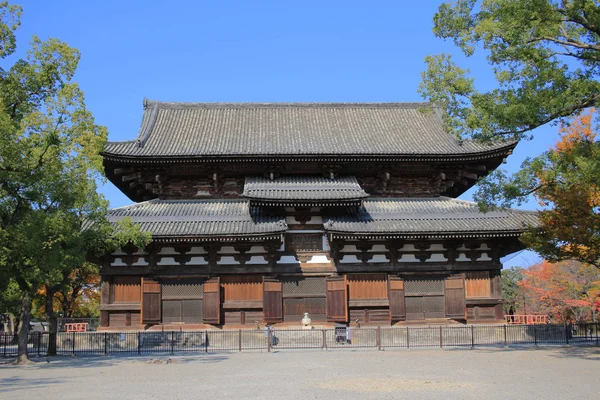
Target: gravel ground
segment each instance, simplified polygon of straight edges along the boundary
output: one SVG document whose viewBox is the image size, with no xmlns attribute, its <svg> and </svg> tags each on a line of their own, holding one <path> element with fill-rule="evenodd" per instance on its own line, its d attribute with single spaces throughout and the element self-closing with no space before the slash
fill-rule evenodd
<svg viewBox="0 0 600 400">
<path fill-rule="evenodd" d="M 0 364 L 0 398 L 13 399 L 190 399 L 199 398 L 222 399 L 329 399 L 335 396 L 344 400 L 363 399 L 561 399 L 575 398 L 579 400 L 600 398 L 600 347 L 573 347 L 518 350 L 455 350 L 360 352 L 326 352 L 316 351 L 300 352 L 242 353 L 184 356 L 138 357 L 65 357 L 35 359 L 32 365 L 24 367 Z"/>
</svg>

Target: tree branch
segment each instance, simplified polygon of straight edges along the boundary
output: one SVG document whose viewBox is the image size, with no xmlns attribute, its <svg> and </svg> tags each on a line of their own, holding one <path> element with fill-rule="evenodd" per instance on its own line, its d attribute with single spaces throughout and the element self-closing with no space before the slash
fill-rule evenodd
<svg viewBox="0 0 600 400">
<path fill-rule="evenodd" d="M 552 114 L 540 121 L 535 124 L 527 125 L 523 128 L 511 131 L 502 131 L 494 133 L 493 137 L 500 136 L 513 135 L 517 135 L 525 133 L 530 131 L 538 127 L 546 124 L 558 118 L 565 117 L 571 115 L 576 111 L 595 106 L 597 102 L 600 98 L 600 94 L 597 94 L 582 102 L 569 107 L 564 108 Z"/>
</svg>

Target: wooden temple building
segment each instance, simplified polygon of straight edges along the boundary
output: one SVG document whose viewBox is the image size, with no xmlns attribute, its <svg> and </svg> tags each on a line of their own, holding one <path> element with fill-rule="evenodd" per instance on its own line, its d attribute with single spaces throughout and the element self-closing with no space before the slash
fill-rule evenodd
<svg viewBox="0 0 600 400">
<path fill-rule="evenodd" d="M 481 213 L 475 203 L 454 199 L 500 165 L 517 143 L 486 144 L 458 140 L 445 132 L 439 113 L 420 111 L 424 104 L 410 103 L 376 104 L 310 104 L 276 103 L 270 104 L 172 103 L 145 101 L 140 131 L 135 140 L 107 143 L 103 155 L 107 177 L 136 204 L 111 210 L 108 216 L 112 222 L 127 216 L 153 235 L 152 243 L 145 249 L 128 248 L 103 257 L 101 327 L 118 329 L 178 324 L 248 325 L 285 322 L 299 323 L 306 311 L 315 322 L 389 324 L 401 321 L 452 320 L 472 322 L 489 322 L 503 320 L 500 257 L 520 249 L 519 235 L 537 220 L 536 213 L 510 210 Z"/>
</svg>

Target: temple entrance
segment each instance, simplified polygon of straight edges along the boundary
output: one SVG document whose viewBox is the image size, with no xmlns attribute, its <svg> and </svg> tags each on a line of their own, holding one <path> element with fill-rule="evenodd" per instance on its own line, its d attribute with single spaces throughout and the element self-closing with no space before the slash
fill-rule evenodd
<svg viewBox="0 0 600 400">
<path fill-rule="evenodd" d="M 444 282 L 444 278 L 424 278 L 420 279 L 409 279 L 404 281 L 406 312 L 406 320 L 421 320 L 446 317 L 445 309 Z"/>
<path fill-rule="evenodd" d="M 166 280 L 162 282 L 162 323 L 182 323 L 199 324 L 203 322 L 203 280 L 199 279 L 187 279 L 183 280 Z"/>
<path fill-rule="evenodd" d="M 287 277 L 282 279 L 283 287 L 283 309 L 285 322 L 300 322 L 305 312 L 309 313 L 313 321 L 317 322 L 326 320 L 326 277 Z"/>
</svg>

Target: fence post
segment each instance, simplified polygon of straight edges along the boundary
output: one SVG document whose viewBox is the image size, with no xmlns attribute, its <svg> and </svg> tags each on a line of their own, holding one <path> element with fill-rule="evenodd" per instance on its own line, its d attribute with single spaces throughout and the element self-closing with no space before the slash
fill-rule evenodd
<svg viewBox="0 0 600 400">
<path fill-rule="evenodd" d="M 1 335 L 0 333 L 0 337 L 3 343 L 3 357 L 6 357 L 7 343 L 8 334 L 6 334 L 2 333 Z"/>
<path fill-rule="evenodd" d="M 107 332 L 105 332 L 104 335 L 104 355 L 107 356 L 108 356 L 108 347 L 107 336 Z"/>
<path fill-rule="evenodd" d="M 326 336 L 326 329 L 323 329 L 322 332 L 322 349 L 326 350 L 327 349 Z"/>
<path fill-rule="evenodd" d="M 568 346 L 569 342 L 569 333 L 570 335 L 568 323 L 565 323 L 565 335 L 566 343 Z"/>
<path fill-rule="evenodd" d="M 409 328 L 407 325 L 406 330 L 406 337 L 407 349 L 411 348 L 410 347 L 409 336 Z"/>
<path fill-rule="evenodd" d="M 239 329 L 238 344 L 239 342 L 239 352 L 243 351 L 242 350 L 242 331 L 243 330 Z"/>
<path fill-rule="evenodd" d="M 475 344 L 474 331 L 474 327 L 475 326 L 471 325 L 471 349 L 473 349 Z"/>
<path fill-rule="evenodd" d="M 204 341 L 205 347 L 205 353 L 209 352 L 208 351 L 208 343 L 209 345 L 208 339 L 209 341 L 208 336 L 208 332 L 206 329 L 205 334 L 205 343 Z"/>
<path fill-rule="evenodd" d="M 75 333 L 77 332 L 73 332 L 72 339 L 72 354 L 74 357 L 75 353 L 75 340 L 76 338 Z"/>
<path fill-rule="evenodd" d="M 507 340 L 507 326 L 505 323 L 504 327 L 503 332 L 504 330 L 504 347 L 506 348 L 508 347 Z"/>
<path fill-rule="evenodd" d="M 272 331 L 270 327 L 267 327 L 267 338 L 268 352 L 272 351 L 271 350 L 272 342 Z"/>
<path fill-rule="evenodd" d="M 142 354 L 141 353 L 141 332 L 138 331 L 138 355 Z"/>
<path fill-rule="evenodd" d="M 171 334 L 171 354 L 174 354 L 174 332 L 172 329 Z"/>
<path fill-rule="evenodd" d="M 37 355 L 40 356 L 41 340 L 41 338 L 42 332 L 38 332 L 37 339 Z"/>
<path fill-rule="evenodd" d="M 381 326 L 378 326 L 376 332 L 376 337 L 377 347 L 380 352 L 382 350 L 381 341 Z"/>
<path fill-rule="evenodd" d="M 442 327 L 440 324 L 439 329 L 439 336 L 440 344 L 440 348 L 443 348 L 443 340 L 442 336 L 443 337 Z"/>
<path fill-rule="evenodd" d="M 535 324 L 533 325 L 534 337 L 534 345 L 537 346 L 537 325 Z"/>
<path fill-rule="evenodd" d="M 598 323 L 595 324 L 596 332 L 596 345 L 600 344 L 599 341 L 599 335 L 598 331 L 600 327 L 600 324 Z"/>
</svg>

